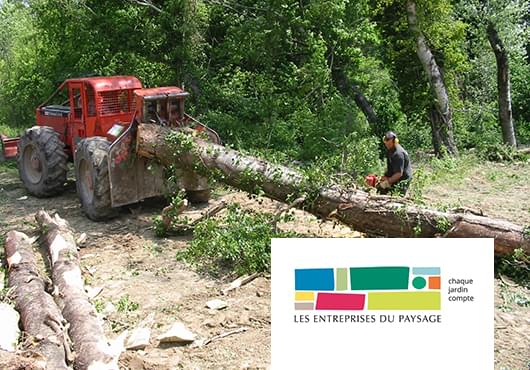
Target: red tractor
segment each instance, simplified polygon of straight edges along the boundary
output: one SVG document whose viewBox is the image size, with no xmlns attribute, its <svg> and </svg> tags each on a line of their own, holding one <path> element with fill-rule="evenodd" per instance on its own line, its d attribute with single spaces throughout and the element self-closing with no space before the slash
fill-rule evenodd
<svg viewBox="0 0 530 370">
<path fill-rule="evenodd" d="M 212 142 L 221 143 L 218 134 L 184 112 L 184 100 L 190 94 L 177 87 L 167 87 L 144 89 L 137 78 L 130 76 L 71 78 L 62 83 L 52 96 L 36 109 L 37 126 L 27 129 L 19 139 L 8 139 L 2 136 L 3 154 L 5 158 L 16 157 L 21 180 L 29 192 L 38 197 L 46 197 L 58 194 L 63 190 L 67 174 L 67 161 L 74 161 L 77 191 L 84 212 L 91 220 L 100 220 L 115 216 L 118 207 L 166 193 L 166 185 L 163 169 L 158 163 L 137 156 L 135 152 L 135 136 L 138 123 L 154 123 L 176 128 L 191 127 L 206 133 Z M 186 190 L 189 200 L 193 202 L 208 202 L 209 188 L 205 178 L 183 170 L 176 170 L 177 186 Z"/>
</svg>

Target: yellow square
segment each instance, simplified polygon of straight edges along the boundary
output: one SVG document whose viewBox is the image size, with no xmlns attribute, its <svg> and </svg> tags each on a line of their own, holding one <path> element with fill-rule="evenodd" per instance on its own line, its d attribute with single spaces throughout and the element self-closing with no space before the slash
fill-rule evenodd
<svg viewBox="0 0 530 370">
<path fill-rule="evenodd" d="M 298 291 L 295 294 L 295 301 L 314 301 L 314 292 Z"/>
</svg>

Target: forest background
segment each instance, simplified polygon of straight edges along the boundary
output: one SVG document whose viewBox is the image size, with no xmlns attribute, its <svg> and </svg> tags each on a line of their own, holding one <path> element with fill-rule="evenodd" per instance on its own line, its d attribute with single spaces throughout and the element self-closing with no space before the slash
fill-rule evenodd
<svg viewBox="0 0 530 370">
<path fill-rule="evenodd" d="M 35 108 L 67 78 L 98 75 L 135 75 L 147 86 L 181 85 L 192 94 L 187 107 L 189 112 L 218 131 L 227 145 L 284 162 L 318 166 L 323 172 L 344 173 L 358 177 L 381 168 L 383 149 L 380 137 L 389 129 L 397 132 L 403 145 L 414 155 L 431 154 L 454 156 L 472 151 L 477 159 L 512 159 L 514 145 L 530 144 L 530 88 L 529 39 L 530 3 L 526 0 L 364 0 L 294 1 L 274 0 L 252 1 L 213 0 L 106 0 L 2 0 L 0 7 L 0 133 L 14 135 L 33 125 Z"/>
</svg>

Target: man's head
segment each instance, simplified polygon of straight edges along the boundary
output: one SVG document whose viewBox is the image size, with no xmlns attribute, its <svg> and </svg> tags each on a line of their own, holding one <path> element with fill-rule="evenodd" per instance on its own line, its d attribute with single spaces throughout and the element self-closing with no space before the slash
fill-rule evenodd
<svg viewBox="0 0 530 370">
<path fill-rule="evenodd" d="M 383 137 L 383 141 L 385 145 L 388 150 L 392 150 L 396 147 L 394 146 L 399 143 L 399 141 L 396 134 L 393 132 L 391 131 L 387 131 Z"/>
</svg>

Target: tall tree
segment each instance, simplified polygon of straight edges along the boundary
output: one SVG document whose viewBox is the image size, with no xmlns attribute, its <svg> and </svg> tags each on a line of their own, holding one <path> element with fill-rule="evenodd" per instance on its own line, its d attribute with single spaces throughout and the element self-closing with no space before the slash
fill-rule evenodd
<svg viewBox="0 0 530 370">
<path fill-rule="evenodd" d="M 515 131 L 516 121 L 525 120 L 525 109 L 519 109 L 526 105 L 524 101 L 527 89 L 525 83 L 521 84 L 528 72 L 528 65 L 526 61 L 526 46 L 528 42 L 528 26 L 525 19 L 530 8 L 530 0 L 458 0 L 456 8 L 457 15 L 468 24 L 468 41 L 470 48 L 470 59 L 480 62 L 474 64 L 474 69 L 480 69 L 483 75 L 487 69 L 491 69 L 488 87 L 484 85 L 484 81 L 477 81 L 477 77 L 469 83 L 475 84 L 480 92 L 489 90 L 488 98 L 491 102 L 496 101 L 498 111 L 497 115 L 502 133 L 502 139 L 506 145 L 517 146 Z M 496 90 L 493 76 L 496 67 Z M 512 68 L 514 75 L 514 88 L 512 88 Z M 495 55 L 495 68 L 493 59 Z M 513 108 L 516 113 L 511 113 Z"/>
<path fill-rule="evenodd" d="M 424 70 L 428 77 L 433 94 L 434 100 L 429 116 L 431 121 L 433 145 L 437 156 L 443 152 L 443 146 L 450 155 L 457 155 L 458 151 L 454 141 L 453 133 L 452 114 L 450 105 L 449 94 L 443 79 L 442 72 L 436 60 L 425 36 L 421 30 L 418 23 L 416 7 L 416 2 L 408 0 L 406 5 L 407 11 L 407 17 L 410 30 L 415 38 L 416 44 L 416 52 Z"/>
<path fill-rule="evenodd" d="M 502 130 L 503 142 L 508 145 L 516 147 L 517 145 L 515 135 L 512 112 L 510 73 L 509 60 L 508 53 L 493 22 L 489 20 L 487 27 L 487 36 L 496 58 L 497 70 L 497 87 L 498 93 L 499 119 Z"/>
</svg>

